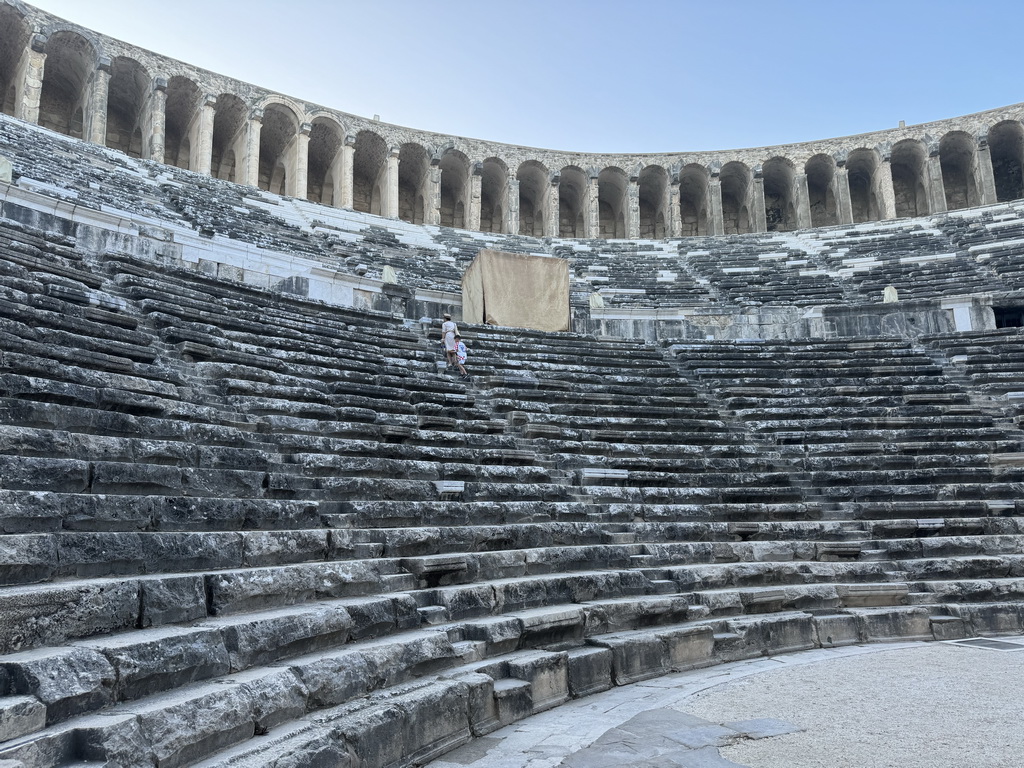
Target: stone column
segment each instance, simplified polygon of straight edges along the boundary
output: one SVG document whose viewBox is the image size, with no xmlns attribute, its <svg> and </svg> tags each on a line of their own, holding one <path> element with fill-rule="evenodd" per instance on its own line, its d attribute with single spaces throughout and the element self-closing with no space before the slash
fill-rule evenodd
<svg viewBox="0 0 1024 768">
<path fill-rule="evenodd" d="M 894 219 L 896 217 L 895 196 L 892 178 L 891 161 L 891 154 L 887 152 L 883 155 L 882 161 L 876 171 L 877 179 L 872 181 L 875 187 L 875 193 L 879 208 L 879 215 L 882 220 Z"/>
<path fill-rule="evenodd" d="M 210 176 L 212 169 L 213 134 L 216 102 L 216 97 L 208 94 L 204 98 L 200 110 L 199 118 L 198 141 L 195 149 L 196 155 L 190 162 L 193 170 Z"/>
<path fill-rule="evenodd" d="M 15 107 L 15 117 L 31 123 L 38 123 L 39 109 L 46 56 L 45 50 L 46 38 L 41 35 L 37 34 L 32 37 L 29 48 L 23 55 L 16 77 L 20 84 L 17 90 L 18 98 Z"/>
<path fill-rule="evenodd" d="M 148 136 L 149 145 L 148 158 L 162 163 L 165 159 L 166 129 L 166 98 L 167 80 L 163 78 L 155 78 L 150 96 L 146 118 L 142 120 L 144 137 Z"/>
<path fill-rule="evenodd" d="M 721 187 L 721 181 L 718 173 L 713 173 L 709 180 L 708 186 L 709 208 L 707 227 L 709 235 L 715 236 L 724 235 L 725 231 L 724 224 L 724 216 Z"/>
<path fill-rule="evenodd" d="M 546 208 L 544 226 L 544 237 L 559 237 L 560 230 L 559 211 L 559 188 L 560 176 L 556 174 L 552 177 L 548 192 L 548 198 Z"/>
<path fill-rule="evenodd" d="M 341 208 L 354 209 L 354 147 L 355 139 L 351 136 L 346 136 L 341 149 L 340 177 L 337 181 L 339 188 L 336 198 L 336 205 Z"/>
<path fill-rule="evenodd" d="M 751 224 L 753 232 L 767 232 L 765 201 L 762 172 L 759 166 L 755 173 L 752 184 L 750 207 L 750 212 L 752 220 Z"/>
<path fill-rule="evenodd" d="M 584 203 L 584 238 L 595 239 L 601 237 L 599 195 L 599 180 L 597 175 L 588 176 L 588 181 Z"/>
<path fill-rule="evenodd" d="M 254 109 L 250 116 L 247 127 L 246 144 L 246 149 L 244 161 L 244 174 L 241 179 L 242 183 L 255 187 L 259 187 L 259 160 L 260 138 L 264 113 L 262 109 Z"/>
<path fill-rule="evenodd" d="M 508 178 L 508 184 L 506 212 L 505 233 L 512 234 L 519 234 L 520 226 L 520 183 L 518 179 L 514 178 Z"/>
<path fill-rule="evenodd" d="M 399 165 L 399 148 L 392 148 L 390 151 L 386 160 L 387 165 L 386 170 L 386 204 L 383 208 L 382 215 L 389 218 L 398 218 L 399 214 L 399 191 L 398 187 Z"/>
<path fill-rule="evenodd" d="M 436 226 L 440 225 L 441 215 L 440 209 L 441 199 L 441 178 L 440 159 L 434 157 L 430 162 L 430 166 L 428 170 L 427 197 L 425 201 L 425 224 Z"/>
<path fill-rule="evenodd" d="M 796 225 L 798 229 L 807 229 L 811 227 L 811 215 L 807 177 L 805 173 L 799 173 L 795 175 L 794 184 L 794 191 L 796 215 Z"/>
<path fill-rule="evenodd" d="M 677 177 L 671 181 L 669 188 L 668 211 L 668 237 L 678 238 L 682 236 L 682 228 L 680 198 L 680 184 Z"/>
<path fill-rule="evenodd" d="M 838 163 L 832 184 L 836 205 L 838 223 L 845 225 L 853 223 L 852 202 L 849 185 L 848 170 L 845 166 L 845 161 Z"/>
<path fill-rule="evenodd" d="M 991 155 L 987 137 L 978 137 L 975 161 L 977 171 L 975 175 L 980 199 L 978 204 L 987 205 L 998 202 L 994 179 L 994 173 L 991 160 Z"/>
<path fill-rule="evenodd" d="M 294 180 L 293 188 L 291 194 L 295 198 L 308 199 L 308 148 L 312 127 L 311 123 L 301 123 L 296 138 L 294 165 L 292 176 Z"/>
<path fill-rule="evenodd" d="M 941 168 L 941 159 L 937 145 L 930 150 L 926 165 L 925 177 L 928 200 L 929 210 L 923 213 L 931 214 L 945 212 L 947 207 Z"/>
<path fill-rule="evenodd" d="M 464 223 L 467 230 L 474 231 L 479 231 L 480 229 L 482 198 L 482 163 L 475 163 L 472 169 L 470 179 L 470 196 L 468 210 L 468 221 Z"/>
<path fill-rule="evenodd" d="M 93 143 L 106 146 L 107 119 L 107 107 L 111 61 L 108 57 L 102 57 L 99 62 L 91 80 L 89 91 L 83 111 L 83 138 Z"/>
<path fill-rule="evenodd" d="M 628 207 L 626 219 L 626 237 L 630 239 L 638 239 L 640 235 L 640 220 L 639 189 L 638 176 L 634 176 L 629 179 L 627 191 L 627 201 Z"/>
</svg>

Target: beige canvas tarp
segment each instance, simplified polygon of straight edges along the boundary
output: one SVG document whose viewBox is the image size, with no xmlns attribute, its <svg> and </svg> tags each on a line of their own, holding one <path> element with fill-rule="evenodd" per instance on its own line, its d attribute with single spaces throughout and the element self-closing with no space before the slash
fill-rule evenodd
<svg viewBox="0 0 1024 768">
<path fill-rule="evenodd" d="M 560 258 L 511 253 L 492 250 L 482 250 L 466 271 L 462 279 L 463 319 L 469 323 L 483 323 L 548 331 L 569 331 L 569 279 L 568 262 Z"/>
</svg>

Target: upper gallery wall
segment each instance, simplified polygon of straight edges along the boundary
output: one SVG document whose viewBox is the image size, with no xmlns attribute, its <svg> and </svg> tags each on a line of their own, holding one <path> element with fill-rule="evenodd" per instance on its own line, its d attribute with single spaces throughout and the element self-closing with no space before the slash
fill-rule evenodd
<svg viewBox="0 0 1024 768">
<path fill-rule="evenodd" d="M 792 230 L 926 215 L 1024 197 L 1024 104 L 946 120 L 814 142 L 735 150 L 633 154 L 585 154 L 508 145 L 395 126 L 302 101 L 194 67 L 74 25 L 16 0 L 0 0 L 0 112 L 69 135 L 148 159 L 289 196 L 415 223 L 538 237 L 651 239 Z"/>
</svg>

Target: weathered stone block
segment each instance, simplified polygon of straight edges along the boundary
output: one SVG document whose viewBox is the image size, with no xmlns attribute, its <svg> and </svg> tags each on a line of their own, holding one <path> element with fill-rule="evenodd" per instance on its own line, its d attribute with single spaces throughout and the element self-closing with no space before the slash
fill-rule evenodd
<svg viewBox="0 0 1024 768">
<path fill-rule="evenodd" d="M 702 667 L 713 663 L 714 658 L 714 632 L 710 626 L 688 626 L 666 629 L 657 633 L 666 648 L 668 664 L 673 670 L 678 671 Z"/>
<path fill-rule="evenodd" d="M 139 621 L 141 627 L 145 627 L 193 621 L 207 617 L 207 607 L 204 580 L 202 575 L 189 576 L 145 577 L 138 580 L 141 593 L 141 609 Z"/>
<path fill-rule="evenodd" d="M 613 684 L 612 678 L 613 656 L 612 651 L 606 648 L 590 647 L 569 649 L 567 653 L 569 690 L 574 699 L 610 689 Z"/>
<path fill-rule="evenodd" d="M 516 617 L 489 617 L 475 620 L 462 626 L 462 632 L 465 640 L 480 641 L 486 643 L 487 656 L 496 656 L 512 652 L 518 648 L 522 639 L 523 627 L 521 620 Z"/>
<path fill-rule="evenodd" d="M 180 495 L 182 486 L 182 469 L 172 466 L 110 462 L 92 462 L 91 492 L 96 493 L 125 494 L 149 494 Z"/>
<path fill-rule="evenodd" d="M 13 691 L 18 694 L 35 696 L 46 708 L 46 722 L 51 724 L 81 713 L 98 709 L 112 701 L 116 675 L 114 668 L 102 654 L 86 648 L 70 648 L 57 651 L 38 650 L 9 655 L 0 662 L 0 666 L 8 674 Z"/>
<path fill-rule="evenodd" d="M 242 566 L 242 535 L 235 533 L 162 532 L 141 534 L 142 547 L 146 559 L 148 572 L 165 572 L 237 568 Z"/>
<path fill-rule="evenodd" d="M 212 683 L 189 690 L 189 695 L 167 705 L 139 703 L 133 711 L 137 712 L 139 726 L 145 740 L 150 744 L 157 766 L 176 768 L 194 763 L 215 752 L 254 736 L 255 714 L 251 691 L 241 686 Z"/>
<path fill-rule="evenodd" d="M 58 644 L 67 639 L 134 628 L 138 619 L 139 599 L 139 584 L 134 581 L 115 582 L 85 582 L 62 585 L 48 585 L 44 588 L 13 588 L 0 595 L 0 614 L 6 618 L 0 625 L 0 653 L 10 653 L 37 646 Z"/>
<path fill-rule="evenodd" d="M 895 608 L 870 608 L 850 609 L 850 613 L 858 617 L 859 630 L 867 640 L 932 640 L 931 628 L 929 619 L 930 611 L 923 607 Z"/>
<path fill-rule="evenodd" d="M 257 665 L 265 665 L 281 659 L 321 649 L 344 645 L 347 641 L 353 626 L 353 621 L 343 606 L 323 606 L 315 605 L 308 608 L 281 610 L 272 614 L 252 615 L 212 623 L 223 635 L 233 672 Z"/>
<path fill-rule="evenodd" d="M 66 493 L 84 493 L 89 487 L 89 463 L 84 461 L 65 459 L 0 455 L 0 477 L 4 477 L 4 484 L 7 489 L 36 491 L 43 490 Z"/>
<path fill-rule="evenodd" d="M 48 580 L 53 577 L 58 567 L 58 553 L 53 535 L 28 534 L 26 535 L 10 535 L 0 537 L 0 586 L 29 583 Z"/>
<path fill-rule="evenodd" d="M 509 678 L 494 680 L 493 691 L 499 722 L 504 726 L 529 716 L 533 711 L 533 707 L 530 684 L 526 681 Z"/>
<path fill-rule="evenodd" d="M 100 576 L 138 574 L 144 572 L 146 564 L 139 534 L 135 533 L 61 533 L 55 538 L 60 559 L 59 575 L 86 578 Z"/>
<path fill-rule="evenodd" d="M 272 532 L 258 531 L 244 532 L 242 541 L 243 549 L 242 562 L 249 567 L 257 567 L 323 560 L 328 557 L 329 545 L 328 541 L 329 533 L 325 530 L 274 531 Z"/>
<path fill-rule="evenodd" d="M 99 714 L 76 720 L 74 731 L 76 738 L 76 755 L 79 759 L 113 764 L 127 768 L 149 768 L 155 764 L 155 757 L 152 749 L 143 735 L 137 719 L 133 714 L 121 715 Z"/>
<path fill-rule="evenodd" d="M 610 649 L 613 655 L 613 679 L 616 685 L 623 685 L 663 675 L 670 671 L 665 645 L 654 632 L 635 632 L 626 635 L 591 638 L 588 643 L 596 646 Z"/>
<path fill-rule="evenodd" d="M 358 766 L 388 766 L 401 764 L 406 743 L 402 736 L 406 729 L 406 712 L 395 704 L 375 704 L 362 704 L 360 708 L 347 712 L 342 711 L 336 719 L 332 718 L 332 723 L 337 733 L 341 735 L 356 759 Z"/>
<path fill-rule="evenodd" d="M 33 696 L 8 696 L 0 700 L 0 742 L 7 741 L 42 729 L 46 723 L 46 706 Z"/>
<path fill-rule="evenodd" d="M 453 587 L 441 588 L 431 591 L 432 601 L 446 609 L 450 618 L 456 620 L 477 616 L 485 616 L 491 614 L 495 608 L 495 593 L 490 585 L 467 585 L 462 587 Z"/>
<path fill-rule="evenodd" d="M 467 686 L 467 711 L 471 729 L 474 736 L 483 736 L 501 727 L 494 691 L 495 680 L 489 675 L 479 672 L 460 672 L 450 678 Z"/>
<path fill-rule="evenodd" d="M 527 681 L 531 686 L 531 699 L 535 713 L 558 706 L 569 699 L 568 658 L 565 652 L 553 653 L 539 651 L 530 653 L 516 655 L 508 660 L 508 672 L 510 676 Z"/>
<path fill-rule="evenodd" d="M 299 718 L 305 714 L 308 695 L 308 691 L 296 674 L 291 669 L 265 670 L 250 670 L 232 676 L 232 681 L 237 683 L 252 703 L 252 713 L 257 731 L 264 731 Z"/>
<path fill-rule="evenodd" d="M 859 624 L 855 616 L 846 614 L 814 616 L 814 623 L 818 644 L 822 647 L 836 647 L 850 645 L 862 642 L 859 631 Z"/>
<path fill-rule="evenodd" d="M 227 674 L 230 668 L 227 653 L 221 633 L 217 631 L 191 628 L 185 629 L 167 627 L 150 629 L 144 636 L 146 640 L 140 640 L 131 634 L 116 636 L 98 641 L 82 641 L 83 647 L 92 647 L 105 656 L 115 671 L 118 678 L 113 687 L 116 700 L 131 700 L 196 681 Z"/>
<path fill-rule="evenodd" d="M 424 764 L 469 741 L 472 737 L 469 725 L 469 701 L 468 684 L 450 680 L 415 687 L 405 693 L 400 692 L 392 701 L 405 712 L 403 737 L 404 743 L 403 760 L 410 764 Z"/>
</svg>

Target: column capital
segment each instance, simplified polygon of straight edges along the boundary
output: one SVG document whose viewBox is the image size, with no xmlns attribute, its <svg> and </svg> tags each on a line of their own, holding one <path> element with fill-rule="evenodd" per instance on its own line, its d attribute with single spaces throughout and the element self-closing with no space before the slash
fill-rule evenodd
<svg viewBox="0 0 1024 768">
<path fill-rule="evenodd" d="M 96 70 L 105 72 L 109 74 L 111 69 L 112 61 L 110 57 L 104 56 L 100 56 L 97 60 Z"/>
<path fill-rule="evenodd" d="M 205 94 L 203 98 L 202 105 L 204 107 L 216 107 L 217 103 L 217 97 L 212 94 Z"/>
<path fill-rule="evenodd" d="M 32 36 L 30 43 L 31 50 L 37 53 L 45 53 L 46 45 L 48 41 L 48 36 L 37 33 Z"/>
<path fill-rule="evenodd" d="M 472 165 L 471 172 L 471 176 L 478 176 L 482 177 L 483 171 L 481 162 L 477 162 Z"/>
<path fill-rule="evenodd" d="M 304 122 L 299 125 L 299 134 L 305 136 L 309 136 L 311 132 L 312 128 L 312 123 Z"/>
<path fill-rule="evenodd" d="M 264 117 L 264 110 L 261 108 L 254 108 L 250 114 L 250 120 L 255 122 L 259 122 L 261 123 Z"/>
<path fill-rule="evenodd" d="M 168 85 L 168 80 L 162 77 L 156 77 L 153 81 L 153 91 L 159 91 L 166 92 Z"/>
</svg>

